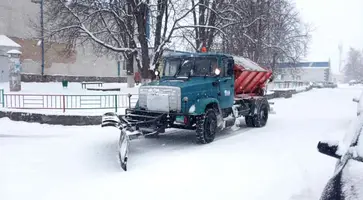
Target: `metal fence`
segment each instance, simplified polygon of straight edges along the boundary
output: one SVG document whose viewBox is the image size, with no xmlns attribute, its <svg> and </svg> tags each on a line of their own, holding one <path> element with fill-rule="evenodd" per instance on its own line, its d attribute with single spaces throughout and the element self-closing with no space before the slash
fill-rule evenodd
<svg viewBox="0 0 363 200">
<path fill-rule="evenodd" d="M 273 82 L 274 88 L 274 89 L 289 88 L 296 88 L 300 87 L 307 86 L 311 83 L 310 82 L 302 81 L 279 81 L 277 80 Z"/>
<path fill-rule="evenodd" d="M 0 107 L 12 109 L 34 109 L 57 110 L 62 110 L 64 113 L 66 110 L 107 109 L 114 109 L 116 113 L 119 109 L 131 107 L 135 106 L 138 99 L 138 94 L 122 94 L 88 95 L 73 95 L 41 94 L 21 94 L 5 93 L 3 89 L 0 89 Z M 286 88 L 294 88 L 308 85 L 308 82 L 296 81 L 273 81 L 273 89 Z"/>
<path fill-rule="evenodd" d="M 4 90 L 2 89 L 0 89 L 0 105 L 3 107 L 5 107 L 4 102 Z"/>
<path fill-rule="evenodd" d="M 119 108 L 126 108 L 135 106 L 139 95 L 131 94 L 125 94 L 103 95 L 61 95 L 39 94 L 11 94 L 5 93 L 0 89 L 1 97 L 0 101 L 3 107 L 11 109 L 40 109 L 59 110 L 63 110 L 64 113 L 66 110 L 97 109 L 114 109 L 116 113 Z"/>
</svg>

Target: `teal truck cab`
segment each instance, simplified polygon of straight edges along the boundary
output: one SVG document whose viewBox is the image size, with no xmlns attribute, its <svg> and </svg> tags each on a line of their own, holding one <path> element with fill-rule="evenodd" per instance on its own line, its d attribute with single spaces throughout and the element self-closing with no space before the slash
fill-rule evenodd
<svg viewBox="0 0 363 200">
<path fill-rule="evenodd" d="M 267 100 L 264 96 L 264 88 L 271 76 L 272 72 L 245 58 L 216 53 L 174 53 L 164 57 L 162 72 L 156 71 L 156 75 L 161 75 L 159 80 L 140 86 L 138 102 L 134 108 L 126 109 L 125 115 L 118 116 L 114 113 L 106 113 L 103 117 L 102 126 L 114 126 L 121 129 L 120 146 L 120 159 L 122 168 L 126 170 L 129 140 L 141 136 L 156 136 L 160 133 L 164 133 L 166 129 L 173 128 L 195 130 L 197 143 L 204 144 L 212 142 L 215 138 L 217 132 L 227 127 L 233 126 L 237 118 L 244 116 L 248 127 L 262 127 L 266 125 L 270 108 Z"/>
</svg>

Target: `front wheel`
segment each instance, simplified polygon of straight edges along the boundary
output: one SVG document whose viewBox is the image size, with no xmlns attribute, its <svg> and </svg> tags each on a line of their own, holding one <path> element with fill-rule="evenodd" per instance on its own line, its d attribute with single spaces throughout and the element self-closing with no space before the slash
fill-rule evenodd
<svg viewBox="0 0 363 200">
<path fill-rule="evenodd" d="M 121 167 L 124 171 L 127 171 L 127 164 L 129 148 L 129 138 L 125 131 L 123 130 L 121 130 L 121 132 L 119 142 L 119 150 L 118 154 Z"/>
<path fill-rule="evenodd" d="M 205 115 L 198 119 L 197 122 L 197 126 L 196 135 L 197 143 L 201 144 L 205 144 L 210 143 L 215 140 L 215 136 L 217 129 L 217 115 L 215 110 L 213 109 L 208 109 L 205 114 Z"/>
</svg>

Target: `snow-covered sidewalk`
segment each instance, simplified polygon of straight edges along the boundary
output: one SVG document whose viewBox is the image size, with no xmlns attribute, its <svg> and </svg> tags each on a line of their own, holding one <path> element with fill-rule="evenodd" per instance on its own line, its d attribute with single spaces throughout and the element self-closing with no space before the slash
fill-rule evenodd
<svg viewBox="0 0 363 200">
<path fill-rule="evenodd" d="M 297 94 L 289 99 L 276 99 L 274 107 L 277 115 L 270 115 L 269 121 L 266 127 L 253 129 L 242 128 L 238 130 L 225 131 L 217 137 L 213 143 L 206 145 L 194 145 L 194 133 L 186 131 L 172 131 L 168 134 L 161 135 L 159 139 L 148 139 L 132 141 L 128 172 L 123 172 L 119 167 L 117 159 L 117 145 L 119 134 L 117 130 L 97 126 L 77 127 L 52 126 L 11 121 L 7 119 L 0 119 L 0 200 L 53 200 L 57 199 L 78 200 L 82 199 L 95 200 L 146 199 L 150 200 L 173 199 L 218 199 L 279 200 L 318 199 L 321 191 L 333 171 L 336 160 L 318 153 L 316 147 L 318 141 L 322 139 L 340 139 L 356 113 L 356 104 L 352 102 L 352 98 L 360 94 L 361 90 L 345 88 L 343 89 L 323 89 Z"/>
</svg>

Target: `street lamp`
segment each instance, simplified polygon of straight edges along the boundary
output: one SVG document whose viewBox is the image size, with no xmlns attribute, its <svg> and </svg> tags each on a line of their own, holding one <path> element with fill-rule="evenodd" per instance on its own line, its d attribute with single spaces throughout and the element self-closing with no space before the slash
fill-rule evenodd
<svg viewBox="0 0 363 200">
<path fill-rule="evenodd" d="M 41 58 L 42 56 L 41 61 L 42 59 L 41 68 L 41 74 L 43 77 L 44 73 L 44 62 L 45 64 L 44 57 L 44 24 L 43 17 L 44 19 L 43 14 L 43 0 L 31 0 L 32 3 L 35 3 L 40 4 L 40 9 L 41 17 L 40 15 L 41 31 Z"/>
</svg>

